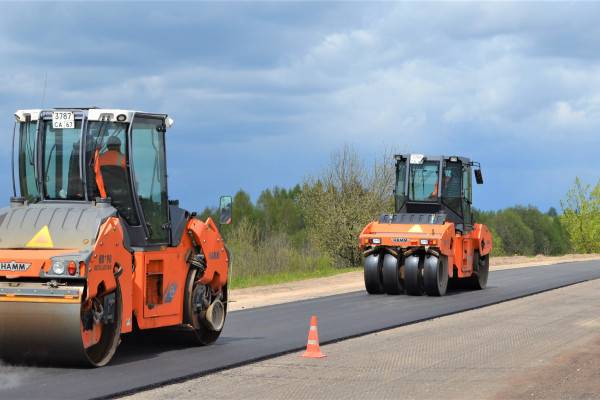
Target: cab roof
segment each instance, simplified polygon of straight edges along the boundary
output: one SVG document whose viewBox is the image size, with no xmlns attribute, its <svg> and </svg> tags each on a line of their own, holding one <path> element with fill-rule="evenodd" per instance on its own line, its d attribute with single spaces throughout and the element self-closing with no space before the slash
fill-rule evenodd
<svg viewBox="0 0 600 400">
<path fill-rule="evenodd" d="M 158 117 L 167 118 L 167 114 L 149 113 L 134 110 L 122 109 L 115 109 L 91 107 L 74 107 L 72 108 L 60 108 L 38 109 L 24 109 L 15 111 L 15 115 L 17 122 L 23 122 L 27 120 L 36 121 L 40 119 L 40 117 L 51 117 L 51 112 L 62 111 L 69 111 L 83 114 L 89 121 L 101 121 L 106 120 L 124 122 L 131 122 L 135 114 L 141 114 L 154 116 Z"/>
<path fill-rule="evenodd" d="M 459 156 L 429 155 L 426 155 L 414 153 L 408 153 L 404 154 L 396 154 L 395 157 L 396 160 L 411 160 L 411 164 L 413 159 L 416 159 L 424 161 L 437 161 L 448 160 L 452 158 L 456 158 L 456 160 L 460 160 L 463 164 L 468 164 L 472 161 L 468 158 Z M 415 163 L 421 163 L 420 162 Z"/>
</svg>

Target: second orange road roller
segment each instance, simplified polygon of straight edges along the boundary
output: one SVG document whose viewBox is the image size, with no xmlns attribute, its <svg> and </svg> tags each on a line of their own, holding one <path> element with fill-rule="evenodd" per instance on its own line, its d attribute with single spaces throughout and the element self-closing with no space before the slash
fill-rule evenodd
<svg viewBox="0 0 600 400">
<path fill-rule="evenodd" d="M 427 156 L 419 154 L 396 155 L 395 213 L 382 215 L 379 220 L 369 223 L 360 234 L 359 245 L 364 252 L 364 282 L 368 294 L 401 294 L 443 296 L 447 290 L 449 279 L 459 280 L 474 289 L 484 289 L 487 284 L 489 265 L 489 255 L 492 249 L 492 234 L 486 226 L 473 221 L 472 204 L 472 172 L 478 184 L 483 183 L 480 164 L 460 156 Z"/>
<path fill-rule="evenodd" d="M 0 210 L 0 359 L 20 364 L 30 360 L 102 366 L 108 363 L 114 355 L 122 335 L 133 331 L 176 326 L 186 331 L 200 344 L 209 344 L 217 340 L 223 328 L 227 312 L 229 255 L 215 221 L 209 218 L 203 221 L 168 197 L 165 145 L 165 134 L 174 121 L 167 115 L 117 109 L 70 108 L 17 111 L 13 145 L 13 196 L 8 207 Z M 231 222 L 231 197 L 223 196 L 220 203 L 222 224 Z M 202 189 L 201 178 L 195 182 Z"/>
</svg>

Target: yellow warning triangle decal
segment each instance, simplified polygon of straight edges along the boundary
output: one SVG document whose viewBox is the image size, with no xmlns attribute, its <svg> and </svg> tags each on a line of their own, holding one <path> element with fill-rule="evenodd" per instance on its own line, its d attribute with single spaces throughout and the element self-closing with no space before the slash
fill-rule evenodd
<svg viewBox="0 0 600 400">
<path fill-rule="evenodd" d="M 37 233 L 34 236 L 26 245 L 26 247 L 41 248 L 52 248 L 54 247 L 52 239 L 47 225 L 46 225 Z"/>
<path fill-rule="evenodd" d="M 407 231 L 410 233 L 423 233 L 423 231 L 420 225 L 418 224 L 416 224 Z"/>
</svg>

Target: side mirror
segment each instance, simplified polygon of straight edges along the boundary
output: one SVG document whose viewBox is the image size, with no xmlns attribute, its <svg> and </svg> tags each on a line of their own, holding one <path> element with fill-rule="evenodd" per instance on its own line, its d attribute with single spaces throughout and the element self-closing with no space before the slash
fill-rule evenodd
<svg viewBox="0 0 600 400">
<path fill-rule="evenodd" d="M 219 204 L 219 223 L 222 225 L 229 225 L 232 221 L 232 196 L 221 196 Z"/>
<path fill-rule="evenodd" d="M 483 179 L 481 169 L 475 169 L 474 172 L 477 184 L 483 184 Z"/>
</svg>

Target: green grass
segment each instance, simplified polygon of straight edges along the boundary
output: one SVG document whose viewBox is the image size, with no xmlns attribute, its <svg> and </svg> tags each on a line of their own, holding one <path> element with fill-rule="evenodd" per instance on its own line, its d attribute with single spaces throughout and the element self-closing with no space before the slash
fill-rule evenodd
<svg viewBox="0 0 600 400">
<path fill-rule="evenodd" d="M 234 268 L 229 285 L 229 289 L 237 289 L 256 286 L 271 285 L 279 284 L 313 278 L 332 276 L 338 274 L 362 270 L 362 267 L 336 268 L 329 266 L 325 266 L 316 269 L 300 271 L 280 272 L 272 274 L 268 274 L 253 276 L 246 276 L 238 277 Z"/>
</svg>

